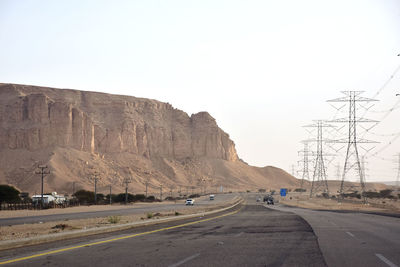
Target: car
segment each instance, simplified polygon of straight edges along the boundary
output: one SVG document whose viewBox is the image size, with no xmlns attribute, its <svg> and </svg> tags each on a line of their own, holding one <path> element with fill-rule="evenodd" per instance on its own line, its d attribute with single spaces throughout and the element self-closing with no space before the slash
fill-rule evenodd
<svg viewBox="0 0 400 267">
<path fill-rule="evenodd" d="M 274 205 L 274 200 L 272 196 L 270 195 L 268 195 L 264 197 L 263 201 L 267 203 L 267 205 Z"/>
<path fill-rule="evenodd" d="M 209 196 L 209 200 L 214 200 L 215 198 L 215 194 L 214 196 L 213 194 Z"/>
<path fill-rule="evenodd" d="M 185 204 L 188 205 L 194 205 L 194 199 L 186 199 L 186 200 Z"/>
</svg>

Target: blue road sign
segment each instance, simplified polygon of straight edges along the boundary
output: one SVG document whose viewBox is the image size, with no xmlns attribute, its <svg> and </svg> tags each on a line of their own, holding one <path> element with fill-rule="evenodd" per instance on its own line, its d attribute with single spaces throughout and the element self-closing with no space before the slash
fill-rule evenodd
<svg viewBox="0 0 400 267">
<path fill-rule="evenodd" d="M 287 192 L 287 189 L 285 188 L 281 188 L 280 191 L 280 195 L 282 196 L 286 196 Z"/>
</svg>

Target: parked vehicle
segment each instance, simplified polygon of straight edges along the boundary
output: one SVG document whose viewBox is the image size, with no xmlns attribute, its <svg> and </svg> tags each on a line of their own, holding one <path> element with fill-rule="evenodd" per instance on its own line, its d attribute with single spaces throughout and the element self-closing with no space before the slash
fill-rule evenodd
<svg viewBox="0 0 400 267">
<path fill-rule="evenodd" d="M 267 205 L 274 205 L 274 200 L 272 196 L 271 195 L 267 195 L 266 197 L 265 195 L 263 200 L 266 204 L 267 202 Z"/>
<path fill-rule="evenodd" d="M 214 196 L 213 194 L 209 196 L 209 200 L 214 200 L 215 198 L 215 194 Z"/>
<path fill-rule="evenodd" d="M 187 199 L 185 203 L 187 205 L 194 205 L 194 199 Z"/>
</svg>

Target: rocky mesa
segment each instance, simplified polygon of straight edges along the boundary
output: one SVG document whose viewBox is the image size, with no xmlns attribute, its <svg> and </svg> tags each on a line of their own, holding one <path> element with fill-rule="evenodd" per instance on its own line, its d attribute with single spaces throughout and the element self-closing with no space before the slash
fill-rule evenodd
<svg viewBox="0 0 400 267">
<path fill-rule="evenodd" d="M 71 192 L 73 183 L 79 188 L 91 189 L 93 184 L 93 175 L 98 174 L 100 188 L 111 185 L 118 189 L 122 188 L 123 182 L 129 179 L 132 190 L 143 192 L 146 183 L 155 190 L 161 185 L 171 189 L 185 188 L 195 190 L 201 188 L 214 188 L 222 186 L 231 190 L 238 190 L 298 185 L 298 181 L 283 171 L 274 167 L 258 168 L 247 165 L 237 155 L 234 143 L 224 131 L 219 128 L 214 118 L 206 112 L 190 115 L 167 104 L 155 100 L 93 92 L 11 84 L 0 84 L 0 182 L 14 185 L 22 190 L 33 193 L 39 189 L 40 179 L 35 170 L 38 164 L 47 164 L 51 172 L 46 178 L 45 191 Z"/>
</svg>

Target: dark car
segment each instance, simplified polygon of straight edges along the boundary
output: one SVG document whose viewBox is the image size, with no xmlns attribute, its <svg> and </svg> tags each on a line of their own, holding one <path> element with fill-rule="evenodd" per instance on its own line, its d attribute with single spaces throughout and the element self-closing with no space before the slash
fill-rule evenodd
<svg viewBox="0 0 400 267">
<path fill-rule="evenodd" d="M 272 196 L 268 195 L 266 197 L 265 195 L 263 201 L 267 203 L 267 205 L 274 205 L 274 200 Z"/>
</svg>

